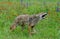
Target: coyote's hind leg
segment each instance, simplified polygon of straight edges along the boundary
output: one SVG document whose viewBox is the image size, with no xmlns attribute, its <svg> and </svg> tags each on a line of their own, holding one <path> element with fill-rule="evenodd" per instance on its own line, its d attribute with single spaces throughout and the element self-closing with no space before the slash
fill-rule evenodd
<svg viewBox="0 0 60 39">
<path fill-rule="evenodd" d="M 21 24 L 22 30 L 23 31 L 24 31 L 25 25 L 24 23 Z"/>
</svg>

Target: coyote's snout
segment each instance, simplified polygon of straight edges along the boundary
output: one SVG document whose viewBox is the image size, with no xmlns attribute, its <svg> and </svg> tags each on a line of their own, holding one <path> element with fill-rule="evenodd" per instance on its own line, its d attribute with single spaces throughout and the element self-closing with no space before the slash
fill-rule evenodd
<svg viewBox="0 0 60 39">
<path fill-rule="evenodd" d="M 10 30 L 14 30 L 15 29 L 17 25 L 21 25 L 23 31 L 25 24 L 29 25 L 28 26 L 28 31 L 31 35 L 32 32 L 34 32 L 34 27 L 38 22 L 40 20 L 44 19 L 47 14 L 48 13 L 38 13 L 40 14 L 32 15 L 20 15 L 16 17 L 10 28 Z"/>
</svg>

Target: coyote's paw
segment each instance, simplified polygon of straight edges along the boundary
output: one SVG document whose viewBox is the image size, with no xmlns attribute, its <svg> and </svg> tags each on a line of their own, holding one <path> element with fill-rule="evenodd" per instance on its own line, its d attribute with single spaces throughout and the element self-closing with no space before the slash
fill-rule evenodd
<svg viewBox="0 0 60 39">
<path fill-rule="evenodd" d="M 36 33 L 36 30 L 34 30 L 31 32 L 32 34 Z"/>
</svg>

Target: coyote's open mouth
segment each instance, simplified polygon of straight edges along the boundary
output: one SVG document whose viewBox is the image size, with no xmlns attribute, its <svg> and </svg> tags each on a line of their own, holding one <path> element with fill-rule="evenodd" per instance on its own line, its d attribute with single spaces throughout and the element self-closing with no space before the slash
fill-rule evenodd
<svg viewBox="0 0 60 39">
<path fill-rule="evenodd" d="M 42 18 L 46 18 L 44 17 L 48 14 L 46 13 L 42 15 Z"/>
</svg>

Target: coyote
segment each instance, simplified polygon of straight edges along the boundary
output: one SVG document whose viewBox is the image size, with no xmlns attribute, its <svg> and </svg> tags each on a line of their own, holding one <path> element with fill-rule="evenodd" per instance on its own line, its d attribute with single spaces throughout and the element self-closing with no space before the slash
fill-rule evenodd
<svg viewBox="0 0 60 39">
<path fill-rule="evenodd" d="M 16 17 L 10 28 L 10 30 L 14 31 L 13 30 L 17 27 L 15 26 L 19 25 L 23 28 L 21 29 L 24 30 L 24 27 L 27 23 L 28 27 L 28 31 L 30 35 L 33 31 L 34 33 L 34 27 L 39 21 L 40 20 L 44 19 L 47 14 L 48 13 L 42 13 L 44 12 L 37 14 L 33 15 L 29 15 L 25 14 L 26 15 L 20 15 Z"/>
</svg>

